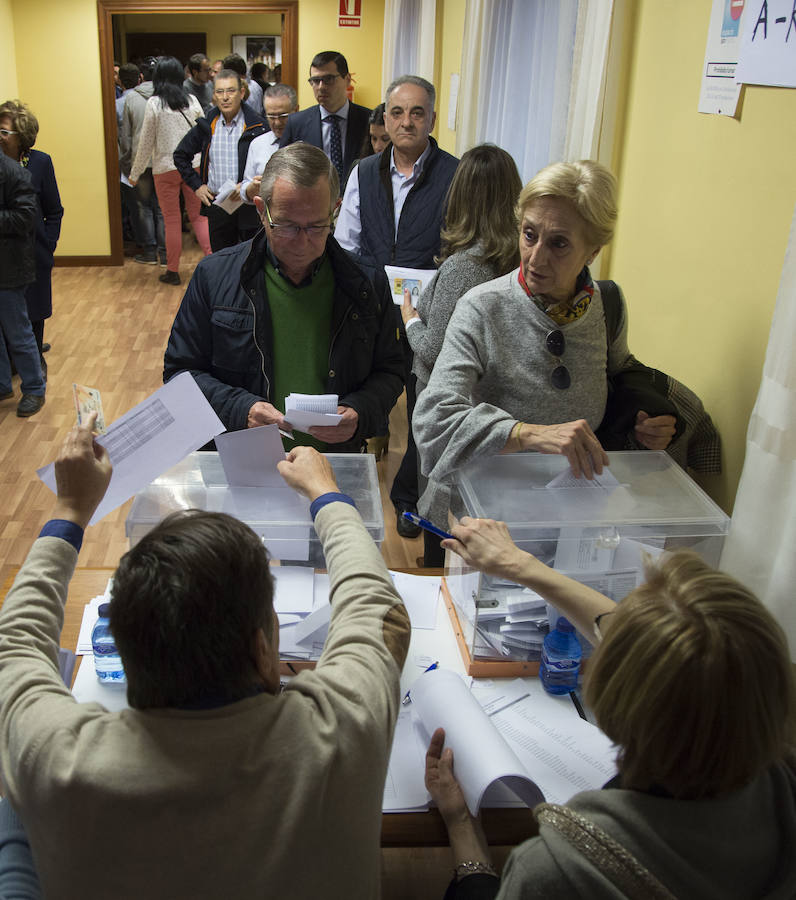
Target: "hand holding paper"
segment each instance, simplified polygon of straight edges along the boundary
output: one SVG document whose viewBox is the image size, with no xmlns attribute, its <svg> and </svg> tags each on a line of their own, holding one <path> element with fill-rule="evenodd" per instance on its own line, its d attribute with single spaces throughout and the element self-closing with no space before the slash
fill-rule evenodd
<svg viewBox="0 0 796 900">
<path fill-rule="evenodd" d="M 75 425 L 65 439 L 55 463 L 55 475 L 57 495 L 54 517 L 77 523 L 82 529 L 86 527 L 106 492 L 112 475 L 112 467 L 107 450 L 95 442 L 93 432 L 97 414 L 92 412 L 85 425 Z"/>
</svg>

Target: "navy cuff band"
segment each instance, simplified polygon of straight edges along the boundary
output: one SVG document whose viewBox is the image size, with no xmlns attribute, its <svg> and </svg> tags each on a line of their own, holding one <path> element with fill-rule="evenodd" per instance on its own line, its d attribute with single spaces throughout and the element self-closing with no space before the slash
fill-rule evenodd
<svg viewBox="0 0 796 900">
<path fill-rule="evenodd" d="M 335 502 L 344 502 L 356 508 L 356 504 L 352 498 L 345 494 L 340 492 L 329 492 L 318 497 L 310 504 L 310 513 L 314 522 L 316 516 L 320 509 L 329 504 Z"/>
<path fill-rule="evenodd" d="M 40 532 L 39 537 L 44 537 L 51 536 L 60 538 L 71 544 L 78 553 L 81 549 L 84 532 L 81 526 L 71 521 L 60 519 L 54 519 L 47 522 Z"/>
</svg>

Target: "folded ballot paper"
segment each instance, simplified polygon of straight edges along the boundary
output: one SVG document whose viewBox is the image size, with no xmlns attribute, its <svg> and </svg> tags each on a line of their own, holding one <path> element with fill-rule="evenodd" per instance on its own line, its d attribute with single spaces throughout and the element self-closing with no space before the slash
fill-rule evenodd
<svg viewBox="0 0 796 900">
<path fill-rule="evenodd" d="M 545 693 L 538 679 L 520 679 L 471 691 L 461 677 L 450 670 L 438 669 L 421 674 L 411 689 L 411 705 L 402 709 L 396 728 L 383 803 L 385 812 L 424 808 L 430 799 L 423 786 L 423 759 L 431 734 L 439 727 L 445 728 L 446 746 L 453 747 L 456 772 L 470 812 L 475 816 L 481 806 L 533 806 L 543 800 L 563 804 L 576 792 L 600 788 L 616 774 L 615 747 L 597 727 L 579 717 L 568 696 L 553 697 Z"/>
<path fill-rule="evenodd" d="M 318 426 L 325 427 L 338 425 L 343 416 L 337 412 L 338 406 L 338 394 L 314 395 L 291 393 L 285 398 L 285 419 L 295 430 L 306 432 L 311 427 Z"/>
</svg>

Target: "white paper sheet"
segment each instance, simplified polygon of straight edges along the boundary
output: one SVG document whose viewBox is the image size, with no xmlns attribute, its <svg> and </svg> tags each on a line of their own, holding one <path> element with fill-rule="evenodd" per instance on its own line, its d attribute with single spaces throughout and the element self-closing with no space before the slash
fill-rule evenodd
<svg viewBox="0 0 796 900">
<path fill-rule="evenodd" d="M 751 3 L 747 1 L 742 23 L 739 53 L 735 78 L 737 82 L 796 88 L 796 8 L 791 0 L 770 0 Z"/>
<path fill-rule="evenodd" d="M 402 306 L 404 288 L 409 288 L 413 307 L 416 307 L 420 296 L 436 272 L 434 269 L 427 270 L 385 265 L 385 269 L 394 303 Z"/>
<path fill-rule="evenodd" d="M 285 419 L 294 429 L 306 433 L 309 428 L 314 426 L 327 427 L 339 424 L 342 418 L 342 414 L 337 413 L 338 401 L 338 395 L 334 394 L 318 395 L 310 395 L 298 393 L 290 393 L 285 399 Z"/>
<path fill-rule="evenodd" d="M 477 814 L 484 792 L 489 785 L 500 780 L 531 808 L 543 799 L 537 789 L 528 780 L 531 776 L 501 735 L 492 727 L 487 716 L 459 676 L 442 668 L 422 674 L 412 687 L 412 709 L 417 714 L 429 737 L 438 726 L 445 729 L 447 745 L 453 748 L 456 769 L 468 807 L 473 815 Z"/>
<path fill-rule="evenodd" d="M 271 572 L 275 580 L 274 610 L 278 613 L 287 613 L 303 615 L 307 615 L 312 611 L 314 599 L 313 592 L 313 584 L 314 572 L 312 568 L 292 566 L 271 567 Z"/>
<path fill-rule="evenodd" d="M 214 199 L 213 204 L 219 207 L 229 214 L 234 213 L 244 202 L 240 199 L 234 200 L 230 198 L 230 194 L 236 188 L 237 183 L 229 179 L 223 183 Z"/>
<path fill-rule="evenodd" d="M 401 709 L 396 724 L 384 792 L 382 808 L 384 812 L 426 810 L 430 797 L 424 785 L 425 751 L 419 738 L 411 710 Z"/>
<path fill-rule="evenodd" d="M 582 475 L 578 478 L 573 474 L 572 469 L 568 467 L 544 486 L 548 489 L 591 489 L 600 488 L 609 490 L 619 486 L 619 482 L 606 466 L 601 474 L 594 474 L 591 480 Z"/>
<path fill-rule="evenodd" d="M 324 643 L 328 634 L 332 610 L 331 605 L 327 604 L 315 610 L 301 620 L 295 629 L 294 636 L 297 643 L 304 645 L 308 644 L 313 645 Z"/>
<path fill-rule="evenodd" d="M 277 469 L 277 463 L 286 459 L 278 426 L 274 424 L 225 433 L 217 436 L 215 442 L 229 486 L 273 486 L 284 487 L 285 483 Z"/>
<path fill-rule="evenodd" d="M 184 371 L 109 426 L 106 433 L 95 439 L 108 450 L 113 466 L 113 474 L 107 492 L 89 524 L 96 523 L 185 457 L 225 430 L 223 425 L 190 374 Z M 50 464 L 37 471 L 38 476 L 52 491 L 56 492 L 54 465 Z"/>
<path fill-rule="evenodd" d="M 401 596 L 410 618 L 412 628 L 427 629 L 434 629 L 436 625 L 441 582 L 440 577 L 418 576 L 398 572 L 390 571 L 397 591 Z"/>
<path fill-rule="evenodd" d="M 743 0 L 713 0 L 706 45 L 698 108 L 700 113 L 719 114 L 733 117 L 736 111 L 741 85 L 736 83 L 735 79 L 740 43 L 739 35 L 744 4 Z"/>
<path fill-rule="evenodd" d="M 547 694 L 537 679 L 517 679 L 496 689 L 493 694 L 479 697 L 492 722 L 538 785 L 548 802 L 563 804 L 577 792 L 599 788 L 616 775 L 616 750 L 607 736 L 596 727 L 578 716 L 568 696 L 556 697 Z"/>
</svg>

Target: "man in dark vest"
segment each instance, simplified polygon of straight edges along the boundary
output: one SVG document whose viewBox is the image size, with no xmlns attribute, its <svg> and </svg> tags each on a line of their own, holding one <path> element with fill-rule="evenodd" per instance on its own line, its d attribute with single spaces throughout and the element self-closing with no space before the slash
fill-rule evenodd
<svg viewBox="0 0 796 900">
<path fill-rule="evenodd" d="M 440 238 L 446 195 L 458 163 L 456 158 L 441 149 L 430 135 L 435 123 L 435 89 L 431 83 L 417 76 L 403 75 L 388 87 L 385 97 L 385 126 L 392 143 L 380 154 L 364 158 L 349 179 L 335 230 L 335 237 L 340 245 L 354 255 L 366 271 L 382 270 L 385 264 L 422 269 L 436 268 L 434 260 L 440 249 Z M 414 377 L 411 373 L 412 357 L 399 311 L 395 308 L 396 322 L 402 336 L 406 368 L 407 411 L 409 422 L 407 450 L 393 484 L 390 495 L 397 514 L 397 530 L 402 537 L 416 537 L 421 530 L 401 516 L 404 510 L 416 512 L 418 493 L 417 453 L 411 429 L 411 420 L 415 399 Z"/>
</svg>

